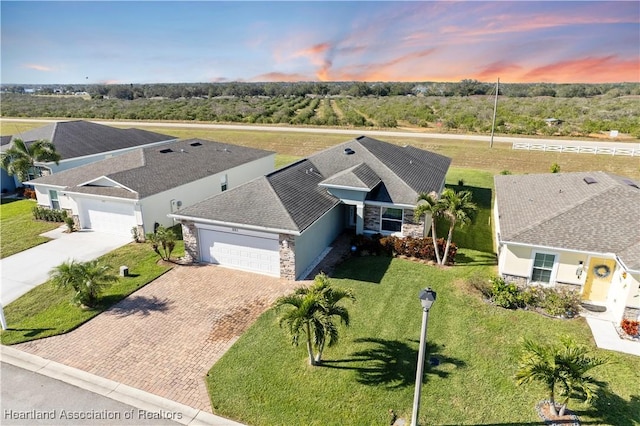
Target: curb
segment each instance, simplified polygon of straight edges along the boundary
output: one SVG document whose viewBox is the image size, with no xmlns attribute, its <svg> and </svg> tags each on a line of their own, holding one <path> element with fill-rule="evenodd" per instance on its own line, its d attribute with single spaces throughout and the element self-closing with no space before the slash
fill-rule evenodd
<svg viewBox="0 0 640 426">
<path fill-rule="evenodd" d="M 20 368 L 50 377 L 103 396 L 148 412 L 169 412 L 182 414 L 181 419 L 170 419 L 181 424 L 189 426 L 244 426 L 243 424 L 158 396 L 109 379 L 103 378 L 90 373 L 33 355 L 4 345 L 0 345 L 0 360 Z"/>
</svg>

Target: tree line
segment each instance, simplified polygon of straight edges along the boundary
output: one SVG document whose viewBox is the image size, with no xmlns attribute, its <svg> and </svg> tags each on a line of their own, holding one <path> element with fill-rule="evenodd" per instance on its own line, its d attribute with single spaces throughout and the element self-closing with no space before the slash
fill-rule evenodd
<svg viewBox="0 0 640 426">
<path fill-rule="evenodd" d="M 226 96 L 246 97 L 244 96 L 295 97 L 308 95 L 327 96 L 350 96 L 354 97 L 419 95 L 430 96 L 466 96 L 495 94 L 495 84 L 471 79 L 466 79 L 458 82 L 296 82 L 292 83 L 278 82 L 234 82 L 212 83 L 169 83 L 147 84 L 115 84 L 111 85 L 97 84 L 39 85 L 1 85 L 0 90 L 5 93 L 61 94 L 86 93 L 95 98 L 105 97 L 128 100 L 143 98 L 149 99 L 161 97 L 171 99 L 200 97 L 207 98 Z M 614 96 L 640 95 L 640 83 L 614 83 L 594 84 L 508 83 L 500 85 L 500 95 L 511 97 L 531 97 L 546 96 L 566 98 L 606 95 Z"/>
<path fill-rule="evenodd" d="M 114 98 L 89 99 L 78 96 L 43 96 L 5 93 L 2 97 L 2 117 L 47 117 L 61 119 L 150 120 L 166 120 L 229 123 L 390 128 L 423 128 L 441 132 L 490 133 L 493 120 L 493 95 L 462 96 L 370 96 L 362 97 L 319 95 L 293 96 L 231 96 L 169 99 L 163 98 L 125 100 Z M 532 97 L 501 97 L 497 107 L 496 132 L 500 134 L 555 136 L 582 136 L 614 130 L 640 139 L 640 100 L 635 96 L 617 96 L 612 93 L 588 98 L 581 97 L 563 98 L 546 96 Z"/>
</svg>

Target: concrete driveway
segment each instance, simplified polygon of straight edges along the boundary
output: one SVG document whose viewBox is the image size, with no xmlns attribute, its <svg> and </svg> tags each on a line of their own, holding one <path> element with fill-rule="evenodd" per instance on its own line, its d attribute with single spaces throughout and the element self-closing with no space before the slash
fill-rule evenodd
<svg viewBox="0 0 640 426">
<path fill-rule="evenodd" d="M 5 306 L 33 288 L 47 281 L 49 272 L 54 267 L 69 259 L 74 259 L 78 261 L 86 261 L 94 259 L 132 241 L 131 237 L 88 231 L 82 231 L 71 233 L 62 232 L 65 226 L 41 235 L 55 238 L 48 242 L 0 260 L 0 271 L 1 277 L 0 290 L 0 303 Z"/>
<path fill-rule="evenodd" d="M 290 292 L 301 283 L 209 265 L 176 266 L 176 267 L 77 329 L 66 334 L 42 339 L 12 346 L 17 349 L 91 373 L 211 413 L 210 401 L 205 383 L 205 377 L 209 369 L 233 344 L 246 329 L 280 296 Z M 289 339 L 285 335 L 279 336 L 278 326 L 274 324 L 274 338 Z"/>
</svg>

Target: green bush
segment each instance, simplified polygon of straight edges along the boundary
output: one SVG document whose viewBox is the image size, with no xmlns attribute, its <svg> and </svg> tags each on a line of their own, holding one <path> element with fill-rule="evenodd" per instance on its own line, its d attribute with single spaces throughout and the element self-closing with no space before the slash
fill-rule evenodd
<svg viewBox="0 0 640 426">
<path fill-rule="evenodd" d="M 67 212 L 64 210 L 55 210 L 45 207 L 39 206 L 35 206 L 32 210 L 33 215 L 34 219 L 38 220 L 42 220 L 50 222 L 66 222 L 67 216 Z"/>
<path fill-rule="evenodd" d="M 494 277 L 491 281 L 492 285 L 491 289 L 492 295 L 492 301 L 497 305 L 507 309 L 512 309 L 523 308 L 525 305 L 519 289 L 514 283 L 507 283 L 502 277 Z"/>
</svg>

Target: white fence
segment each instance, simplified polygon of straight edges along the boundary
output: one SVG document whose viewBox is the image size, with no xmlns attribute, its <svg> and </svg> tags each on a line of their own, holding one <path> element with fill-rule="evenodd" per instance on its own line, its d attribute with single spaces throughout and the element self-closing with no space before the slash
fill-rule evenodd
<svg viewBox="0 0 640 426">
<path fill-rule="evenodd" d="M 565 145 L 549 144 L 527 143 L 513 142 L 512 149 L 533 151 L 556 152 L 578 153 L 597 154 L 632 156 L 640 156 L 640 149 L 616 147 L 595 147 L 587 146 Z"/>
</svg>

